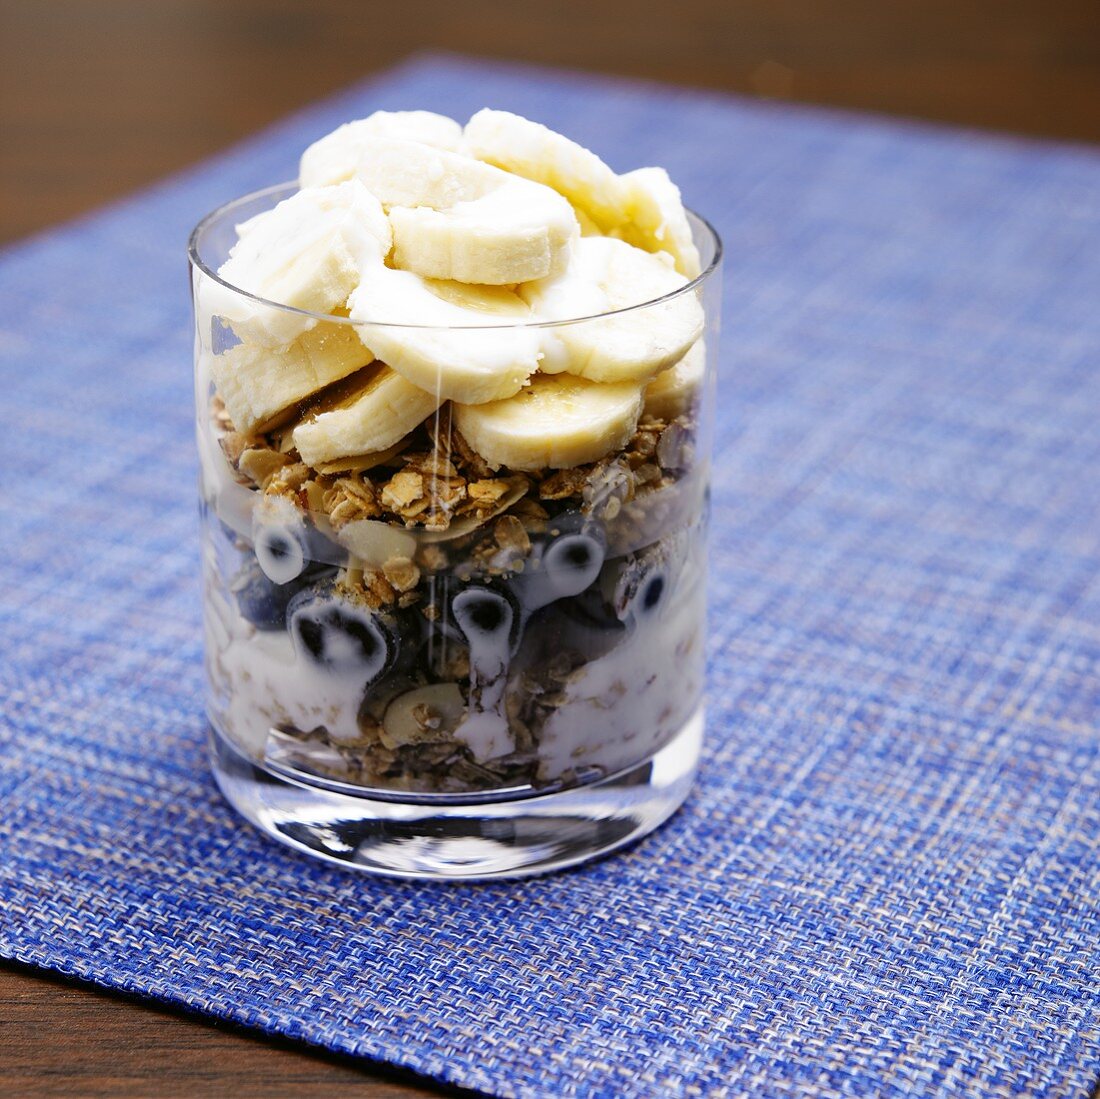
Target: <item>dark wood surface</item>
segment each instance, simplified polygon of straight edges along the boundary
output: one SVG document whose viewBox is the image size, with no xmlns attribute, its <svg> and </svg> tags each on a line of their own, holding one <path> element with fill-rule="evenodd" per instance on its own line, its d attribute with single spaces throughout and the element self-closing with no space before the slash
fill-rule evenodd
<svg viewBox="0 0 1100 1099">
<path fill-rule="evenodd" d="M 408 1075 L 365 1070 L 359 1062 L 318 1052 L 305 1046 L 258 1037 L 228 1025 L 204 1021 L 143 1003 L 109 996 L 88 987 L 19 967 L 0 966 L 0 1095 L 16 1099 L 23 1097 L 156 1097 L 160 1099 L 192 1099 L 196 1096 L 259 1099 L 286 1095 L 301 1099 L 339 1096 L 343 1099 L 412 1099 L 416 1097 L 473 1093 L 445 1092 Z"/>
<path fill-rule="evenodd" d="M 307 102 L 423 49 L 444 49 L 642 76 L 687 84 L 1090 141 L 1100 141 L 1100 0 L 587 0 L 541 4 L 525 0 L 405 0 L 392 4 L 351 0 L 0 0 L 0 240 L 12 239 L 113 198 L 222 148 L 247 133 Z"/>
<path fill-rule="evenodd" d="M 204 157 L 295 108 L 423 49 L 443 49 L 659 79 L 684 84 L 1091 142 L 1100 141 L 1100 0 L 686 0 L 647 4 L 634 0 L 564 0 L 551 4 L 494 0 L 408 0 L 387 6 L 362 0 L 0 0 L 0 241 L 12 240 L 98 205 Z M 118 998 L 17 967 L 0 968 L 0 1094 L 21 1096 L 332 1095 L 387 1097 L 439 1094 L 425 1084 L 363 1068 L 358 1064 Z"/>
</svg>

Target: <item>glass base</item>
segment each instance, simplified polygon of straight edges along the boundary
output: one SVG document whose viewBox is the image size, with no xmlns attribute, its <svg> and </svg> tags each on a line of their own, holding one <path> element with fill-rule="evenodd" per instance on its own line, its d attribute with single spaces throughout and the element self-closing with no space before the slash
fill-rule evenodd
<svg viewBox="0 0 1100 1099">
<path fill-rule="evenodd" d="M 343 867 L 393 877 L 435 880 L 475 880 L 526 876 L 568 867 L 613 851 L 655 830 L 684 802 L 693 781 L 701 749 L 704 717 L 701 706 L 668 744 L 640 764 L 588 784 L 546 794 L 497 797 L 487 794 L 453 798 L 401 796 L 375 791 L 354 794 L 327 788 L 322 780 L 303 775 L 293 777 L 261 768 L 212 728 L 210 740 L 212 769 L 221 791 L 234 808 L 266 834 L 291 847 Z"/>
</svg>

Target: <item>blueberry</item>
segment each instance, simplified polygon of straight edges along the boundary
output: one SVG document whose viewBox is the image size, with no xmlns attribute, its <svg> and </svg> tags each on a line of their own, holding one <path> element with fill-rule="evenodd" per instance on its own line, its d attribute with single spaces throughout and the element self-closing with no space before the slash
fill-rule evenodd
<svg viewBox="0 0 1100 1099">
<path fill-rule="evenodd" d="M 592 527 L 592 521 L 582 512 L 570 509 L 565 509 L 547 521 L 546 534 L 549 540 L 565 535 L 584 531 Z"/>
<path fill-rule="evenodd" d="M 377 681 L 396 661 L 399 643 L 395 632 L 367 608 L 353 603 L 333 593 L 329 584 L 321 584 L 303 590 L 290 601 L 286 612 L 290 633 L 296 650 L 301 658 L 318 669 L 334 675 L 361 677 L 369 684 Z"/>
<path fill-rule="evenodd" d="M 663 573 L 657 573 L 648 577 L 642 587 L 637 601 L 638 609 L 643 613 L 648 613 L 654 611 L 660 603 L 663 594 L 666 586 L 666 581 Z"/>
<path fill-rule="evenodd" d="M 297 585 L 273 583 L 254 560 L 249 560 L 231 582 L 230 587 L 242 616 L 259 630 L 275 630 L 284 628 L 288 603 L 299 590 Z"/>
<path fill-rule="evenodd" d="M 317 528 L 309 525 L 305 532 L 306 557 L 315 563 L 323 563 L 330 566 L 341 566 L 346 563 L 348 556 L 348 551 L 342 546 Z"/>
<path fill-rule="evenodd" d="M 304 528 L 284 523 L 256 524 L 253 531 L 254 550 L 261 569 L 271 581 L 277 584 L 285 584 L 298 578 L 305 570 L 308 558 Z"/>
<path fill-rule="evenodd" d="M 657 615 L 665 605 L 672 585 L 666 554 L 651 552 L 637 555 L 623 564 L 615 589 L 613 600 L 615 611 L 624 622 L 631 619 L 642 621 Z"/>
<path fill-rule="evenodd" d="M 471 584 L 455 596 L 451 606 L 452 614 L 468 643 L 469 672 L 471 691 L 471 710 L 477 710 L 488 723 L 489 739 L 495 745 L 497 734 L 501 735 L 503 741 L 511 741 L 502 709 L 508 669 L 513 655 L 518 647 L 521 631 L 520 607 L 506 590 Z"/>
<path fill-rule="evenodd" d="M 536 661 L 552 660 L 563 653 L 575 653 L 583 663 L 598 659 L 622 643 L 629 634 L 631 627 L 618 619 L 613 610 L 604 603 L 602 598 L 590 590 L 579 597 L 561 600 L 539 612 L 538 629 L 532 632 L 541 636 L 542 647 L 535 656 Z"/>
<path fill-rule="evenodd" d="M 255 554 L 263 571 L 275 583 L 289 583 L 303 574 L 312 563 L 341 564 L 347 557 L 346 551 L 331 540 L 308 519 L 306 514 L 291 499 L 276 496 L 261 498 L 252 513 L 252 540 Z"/>
<path fill-rule="evenodd" d="M 624 625 L 612 606 L 607 601 L 598 584 L 594 585 L 575 597 L 560 600 L 556 605 L 563 616 L 584 626 L 596 630 L 603 630 L 619 633 L 623 631 Z"/>
<path fill-rule="evenodd" d="M 549 542 L 542 553 L 538 568 L 530 574 L 530 580 L 526 582 L 532 604 L 539 606 L 558 599 L 577 595 L 589 587 L 597 578 L 603 565 L 607 547 L 597 527 L 560 535 Z"/>
<path fill-rule="evenodd" d="M 463 624 L 467 634 L 489 635 L 506 634 L 510 632 L 512 619 L 512 609 L 507 600 L 498 594 L 487 591 L 468 591 L 461 594 L 455 602 L 455 614 Z"/>
<path fill-rule="evenodd" d="M 517 648 L 521 624 L 521 613 L 517 602 L 504 587 L 496 588 L 471 584 L 455 595 L 451 605 L 452 615 L 472 650 L 501 652 L 505 661 Z"/>
</svg>

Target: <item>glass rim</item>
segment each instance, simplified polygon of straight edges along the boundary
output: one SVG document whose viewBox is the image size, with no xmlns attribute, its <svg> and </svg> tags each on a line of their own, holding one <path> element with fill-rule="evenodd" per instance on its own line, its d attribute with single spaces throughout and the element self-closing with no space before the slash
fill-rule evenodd
<svg viewBox="0 0 1100 1099">
<path fill-rule="evenodd" d="M 399 330 L 445 331 L 449 330 L 474 331 L 542 329 L 587 322 L 634 312 L 669 302 L 702 286 L 720 266 L 724 250 L 722 239 L 712 224 L 690 208 L 684 207 L 687 213 L 708 235 L 713 246 L 713 254 L 703 271 L 683 285 L 659 297 L 616 309 L 577 317 L 508 323 L 459 325 L 415 324 L 380 321 L 356 321 L 349 317 L 311 311 L 271 300 L 245 290 L 223 278 L 205 262 L 200 252 L 200 239 L 211 226 L 247 203 L 285 191 L 288 196 L 300 189 L 296 181 L 287 181 L 243 194 L 220 205 L 201 218 L 189 235 L 187 250 L 190 265 L 226 289 L 261 306 L 304 317 L 313 321 L 347 325 L 357 328 L 383 328 Z"/>
</svg>

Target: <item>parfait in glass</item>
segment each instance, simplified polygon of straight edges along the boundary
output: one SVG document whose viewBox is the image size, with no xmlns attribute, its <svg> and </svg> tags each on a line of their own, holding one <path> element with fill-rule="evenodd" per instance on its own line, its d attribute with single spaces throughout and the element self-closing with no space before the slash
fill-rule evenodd
<svg viewBox="0 0 1100 1099">
<path fill-rule="evenodd" d="M 619 175 L 571 140 L 514 114 L 482 110 L 466 126 L 427 112 L 382 112 L 341 127 L 304 151 L 299 180 L 234 200 L 200 223 L 190 241 L 196 332 L 196 400 L 202 512 L 207 691 L 214 773 L 231 804 L 280 841 L 350 867 L 406 877 L 471 878 L 515 875 L 563 867 L 620 846 L 658 826 L 687 796 L 702 742 L 708 475 L 718 311 L 720 245 L 711 227 L 685 210 L 665 171 L 650 167 Z"/>
</svg>

